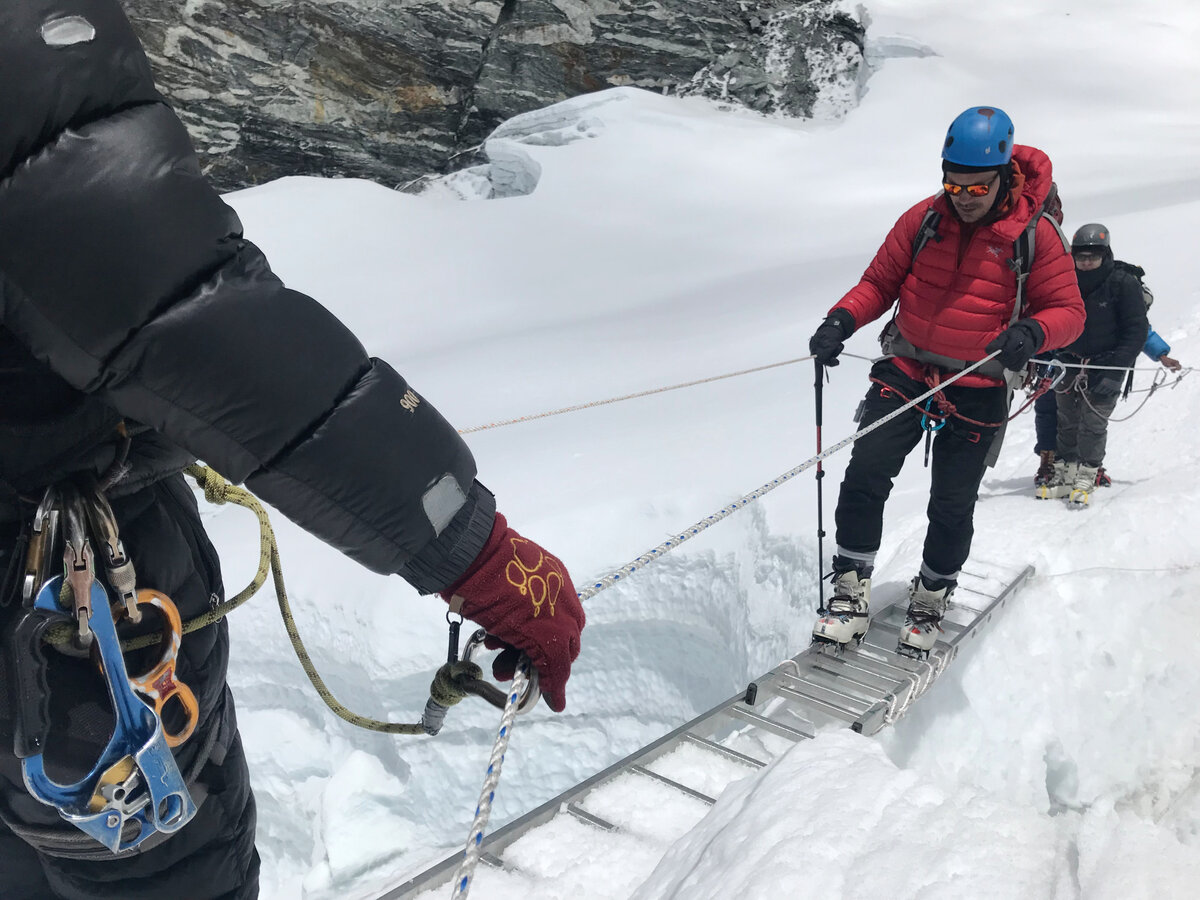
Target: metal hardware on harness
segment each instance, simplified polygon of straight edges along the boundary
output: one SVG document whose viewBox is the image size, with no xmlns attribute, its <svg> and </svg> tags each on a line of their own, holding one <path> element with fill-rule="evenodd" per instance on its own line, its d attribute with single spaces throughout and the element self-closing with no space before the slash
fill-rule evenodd
<svg viewBox="0 0 1200 900">
<path fill-rule="evenodd" d="M 61 816 L 115 853 L 131 850 L 156 832 L 172 833 L 185 826 L 197 810 L 169 748 L 158 716 L 139 698 L 130 685 L 107 593 L 92 571 L 84 499 L 72 485 L 60 491 L 68 530 L 64 559 L 69 575 L 52 577 L 42 585 L 14 631 L 11 649 L 14 661 L 14 754 L 21 759 L 25 785 L 34 799 L 58 809 Z M 60 784 L 46 774 L 43 756 L 50 725 L 47 659 L 41 644 L 46 627 L 67 617 L 59 600 L 68 576 L 78 621 L 87 609 L 93 650 L 98 655 L 115 718 L 112 736 L 87 776 L 72 784 Z"/>
<path fill-rule="evenodd" d="M 925 402 L 925 409 L 921 417 L 921 428 L 925 431 L 924 450 L 924 465 L 927 469 L 929 465 L 932 438 L 934 433 L 939 431 L 945 426 L 947 419 L 931 420 L 929 415 L 932 411 L 933 396 Z"/>
<path fill-rule="evenodd" d="M 23 579 L 21 596 L 23 605 L 30 606 L 39 589 L 50 576 L 50 558 L 57 540 L 60 513 L 57 504 L 57 490 L 51 486 L 45 493 L 34 516 L 29 544 L 26 556 L 25 574 Z"/>
<path fill-rule="evenodd" d="M 141 616 L 136 595 L 136 573 L 119 537 L 115 516 L 107 500 L 101 491 L 97 489 L 89 492 L 85 508 L 92 532 L 103 547 L 105 572 L 109 583 L 119 595 L 119 602 L 124 606 L 126 615 L 133 624 L 140 624 Z"/>
<path fill-rule="evenodd" d="M 181 617 L 175 604 L 163 593 L 150 589 L 141 589 L 135 593 L 134 603 L 157 609 L 164 620 L 160 659 L 144 675 L 129 674 L 129 681 L 134 690 L 150 704 L 161 721 L 164 708 L 172 700 L 178 701 L 184 713 L 184 723 L 176 733 L 167 732 L 165 722 L 163 727 L 166 744 L 172 748 L 180 746 L 192 735 L 199 721 L 199 707 L 193 691 L 176 677 L 176 664 L 182 637 Z M 127 605 L 113 605 L 114 615 L 127 615 Z"/>
<path fill-rule="evenodd" d="M 169 748 L 159 718 L 137 695 L 130 683 L 106 590 L 94 575 L 84 498 L 72 484 L 49 490 L 38 513 L 43 541 L 49 538 L 52 505 L 61 503 L 66 523 L 65 575 L 54 576 L 40 586 L 13 631 L 10 650 L 13 660 L 13 750 L 21 762 L 25 786 L 37 801 L 59 809 L 59 815 L 115 853 L 131 850 L 155 832 L 175 833 L 196 815 L 196 806 Z M 50 728 L 48 661 L 41 642 L 48 626 L 70 619 L 87 628 L 92 651 L 96 656 L 114 714 L 113 734 L 88 774 L 73 784 L 60 784 L 45 772 L 43 757 Z M 73 610 L 69 615 L 60 601 L 69 585 Z M 44 560 L 30 560 L 30 571 L 43 568 Z"/>
<path fill-rule="evenodd" d="M 70 587 L 74 618 L 78 631 L 76 648 L 86 653 L 90 648 L 93 638 L 90 626 L 93 610 L 91 604 L 91 587 L 94 579 L 93 559 L 83 511 L 80 504 L 72 504 L 66 508 L 66 537 L 64 555 L 65 583 Z"/>
</svg>

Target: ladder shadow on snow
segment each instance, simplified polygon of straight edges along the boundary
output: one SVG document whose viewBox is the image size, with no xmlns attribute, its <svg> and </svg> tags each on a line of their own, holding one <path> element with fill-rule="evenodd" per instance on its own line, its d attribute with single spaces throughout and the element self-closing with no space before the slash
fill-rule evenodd
<svg viewBox="0 0 1200 900">
<path fill-rule="evenodd" d="M 896 653 L 897 638 L 908 604 L 905 584 L 882 583 L 874 593 L 881 603 L 861 644 L 841 652 L 813 645 L 750 683 L 744 693 L 732 698 L 485 837 L 476 879 L 498 886 L 507 879 L 529 888 L 540 876 L 505 859 L 505 850 L 538 827 L 564 827 L 640 837 L 640 823 L 661 817 L 664 792 L 698 806 L 697 822 L 731 782 L 764 768 L 795 745 L 828 730 L 848 727 L 864 735 L 873 735 L 904 716 L 1035 572 L 1032 566 L 1020 568 L 973 560 L 963 572 L 943 624 L 943 632 L 927 660 L 916 660 Z M 449 886 L 464 856 L 461 851 L 383 895 L 378 900 L 407 900 L 422 892 Z M 589 853 L 601 853 L 597 841 Z"/>
</svg>

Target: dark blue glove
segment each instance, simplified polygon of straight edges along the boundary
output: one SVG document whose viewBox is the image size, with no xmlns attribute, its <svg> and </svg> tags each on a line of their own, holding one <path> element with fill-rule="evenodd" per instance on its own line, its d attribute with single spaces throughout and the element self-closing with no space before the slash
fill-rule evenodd
<svg viewBox="0 0 1200 900">
<path fill-rule="evenodd" d="M 844 341 L 853 334 L 856 326 L 853 317 L 847 310 L 838 308 L 834 310 L 819 327 L 810 339 L 809 345 L 810 353 L 823 365 L 831 367 L 839 364 L 837 357 L 844 348 Z"/>
<path fill-rule="evenodd" d="M 1045 334 L 1039 323 L 1033 319 L 1020 319 L 1009 328 L 1002 332 L 986 346 L 985 350 L 990 353 L 1000 350 L 999 360 L 1006 370 L 1019 371 L 1023 369 L 1040 348 L 1045 339 Z"/>
</svg>

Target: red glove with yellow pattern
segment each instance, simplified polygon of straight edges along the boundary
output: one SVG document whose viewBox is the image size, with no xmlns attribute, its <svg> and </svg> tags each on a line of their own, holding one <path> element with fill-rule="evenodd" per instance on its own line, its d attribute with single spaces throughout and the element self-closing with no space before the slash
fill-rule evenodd
<svg viewBox="0 0 1200 900">
<path fill-rule="evenodd" d="M 565 688 L 571 665 L 580 652 L 580 635 L 585 623 L 585 614 L 565 565 L 557 558 L 509 527 L 504 516 L 498 513 L 488 541 L 464 576 L 440 595 L 448 602 L 461 597 L 461 614 L 485 628 L 489 635 L 484 645 L 491 649 L 507 648 L 493 663 L 493 675 L 500 680 L 512 679 L 520 651 L 525 653 L 538 671 L 541 691 L 551 709 L 561 713 L 565 708 Z"/>
</svg>

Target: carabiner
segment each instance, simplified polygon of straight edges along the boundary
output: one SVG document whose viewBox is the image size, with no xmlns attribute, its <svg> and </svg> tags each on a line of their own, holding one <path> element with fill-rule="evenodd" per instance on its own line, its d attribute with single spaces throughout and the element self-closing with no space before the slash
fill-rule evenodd
<svg viewBox="0 0 1200 900">
<path fill-rule="evenodd" d="M 35 596 L 50 576 L 50 558 L 53 553 L 59 529 L 58 491 L 52 486 L 46 490 L 34 516 L 26 559 L 25 572 L 22 584 L 22 602 L 25 607 L 31 607 Z"/>
<path fill-rule="evenodd" d="M 929 415 L 932 411 L 933 398 L 931 397 L 926 401 L 925 410 L 922 414 L 921 423 L 922 429 L 928 432 L 937 432 L 946 425 L 946 418 L 942 418 L 935 421 L 931 419 Z"/>
<path fill-rule="evenodd" d="M 119 594 L 119 602 L 125 607 L 125 614 L 133 624 L 139 624 L 141 616 L 136 595 L 136 571 L 120 540 L 115 516 L 106 498 L 97 485 L 92 483 L 83 499 L 86 515 L 92 532 L 100 543 L 103 550 L 102 557 L 108 582 Z"/>
<path fill-rule="evenodd" d="M 462 684 L 463 690 L 484 699 L 501 710 L 506 706 L 508 698 L 507 692 L 495 685 L 483 680 L 472 680 Z M 519 699 L 517 705 L 517 713 L 527 713 L 536 706 L 541 697 L 537 669 L 530 664 L 528 685 L 524 693 Z M 483 646 L 488 633 L 482 628 L 474 632 L 467 642 L 461 658 L 466 662 L 474 662 L 475 655 Z"/>
</svg>

